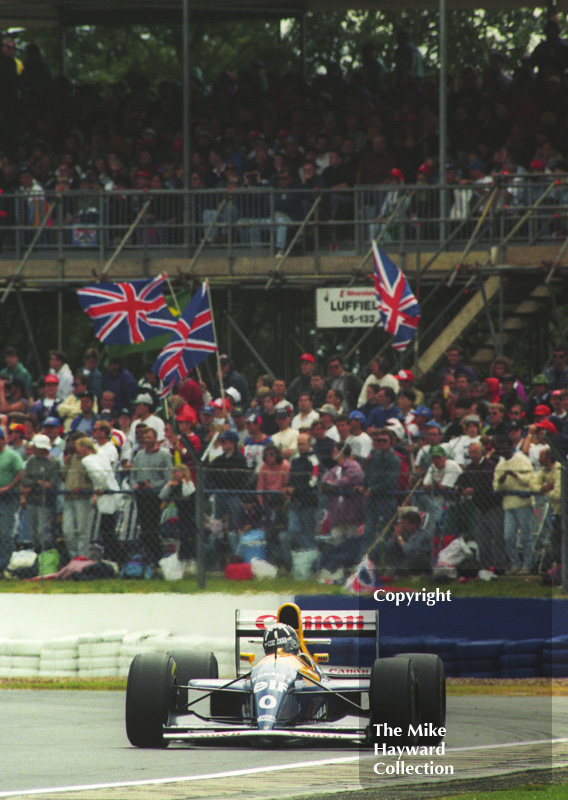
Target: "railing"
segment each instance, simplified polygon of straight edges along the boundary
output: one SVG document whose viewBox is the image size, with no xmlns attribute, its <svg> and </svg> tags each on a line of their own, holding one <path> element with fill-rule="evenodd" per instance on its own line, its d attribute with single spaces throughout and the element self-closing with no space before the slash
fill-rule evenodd
<svg viewBox="0 0 568 800">
<path fill-rule="evenodd" d="M 365 254 L 372 238 L 379 237 L 385 246 L 433 250 L 446 243 L 458 250 L 471 240 L 480 246 L 494 246 L 508 236 L 511 243 L 530 244 L 564 241 L 568 232 L 568 187 L 565 176 L 545 176 L 494 183 L 457 185 L 443 189 L 438 186 L 380 186 L 318 191 L 297 188 L 285 193 L 273 188 L 239 188 L 230 190 L 86 191 L 75 190 L 26 195 L 21 192 L 6 196 L 7 215 L 0 220 L 0 246 L 5 257 L 21 259 L 33 246 L 34 253 L 96 252 L 102 259 L 110 256 L 120 245 L 125 249 L 149 252 L 167 248 L 190 256 L 198 253 L 233 256 L 243 255 L 278 256 L 293 244 L 291 255 L 323 251 Z M 48 213 L 50 219 L 38 236 L 38 230 Z"/>
</svg>

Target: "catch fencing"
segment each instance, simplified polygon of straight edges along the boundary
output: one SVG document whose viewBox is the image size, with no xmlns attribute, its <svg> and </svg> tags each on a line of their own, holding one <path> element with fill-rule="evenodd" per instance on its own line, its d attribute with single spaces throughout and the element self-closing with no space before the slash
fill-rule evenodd
<svg viewBox="0 0 568 800">
<path fill-rule="evenodd" d="M 321 465 L 316 473 L 290 473 L 287 463 L 280 469 L 245 468 L 223 469 L 218 462 L 190 464 L 191 472 L 163 474 L 152 488 L 131 486 L 127 472 L 118 474 L 120 490 L 93 493 L 93 489 L 44 491 L 32 503 L 21 505 L 18 491 L 1 495 L 4 567 L 8 565 L 11 551 L 60 551 L 59 566 L 78 556 L 97 562 L 111 561 L 121 569 L 136 556 L 154 568 L 163 556 L 175 551 L 182 562 L 204 572 L 224 570 L 227 564 L 259 559 L 287 572 L 293 569 L 295 551 L 313 551 L 312 569 L 351 569 L 367 552 L 382 571 L 434 573 L 439 579 L 476 574 L 481 569 L 501 574 L 522 566 L 528 571 L 543 573 L 561 559 L 561 516 L 559 503 L 535 484 L 524 491 L 494 492 L 488 484 L 471 487 L 463 471 L 453 488 L 428 483 L 429 475 L 402 474 L 381 476 L 397 486 L 390 492 L 368 488 L 367 462 L 363 462 L 359 482 L 341 485 L 341 469 L 328 470 Z M 461 566 L 458 560 L 454 570 L 440 570 L 437 557 L 455 539 L 478 545 Z M 428 564 L 405 563 L 405 556 L 417 546 L 418 535 L 426 545 Z M 416 509 L 421 520 L 415 528 L 397 525 L 402 509 Z M 16 556 L 7 573 L 31 578 L 30 570 L 11 569 L 23 561 Z M 507 513 L 510 499 L 524 513 Z M 112 571 L 102 569 L 99 577 L 111 577 Z"/>
</svg>

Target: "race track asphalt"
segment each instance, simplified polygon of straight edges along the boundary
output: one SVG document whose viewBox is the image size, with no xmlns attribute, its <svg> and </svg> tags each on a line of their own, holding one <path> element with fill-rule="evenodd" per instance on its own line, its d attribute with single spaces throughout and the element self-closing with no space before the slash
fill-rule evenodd
<svg viewBox="0 0 568 800">
<path fill-rule="evenodd" d="M 0 690 L 0 797 L 42 797 L 51 800 L 118 800 L 216 798 L 288 798 L 363 787 L 393 787 L 395 782 L 424 784 L 428 777 L 378 776 L 372 768 L 379 759 L 368 750 L 345 747 L 278 750 L 237 746 L 195 747 L 173 744 L 166 750 L 139 750 L 129 745 L 124 731 L 124 695 L 119 692 L 105 692 Z M 431 756 L 435 764 L 454 766 L 454 779 L 511 773 L 527 769 L 545 769 L 568 764 L 568 725 L 568 698 L 468 696 L 448 698 L 448 730 L 445 756 Z M 407 764 L 432 760 L 409 758 Z"/>
</svg>

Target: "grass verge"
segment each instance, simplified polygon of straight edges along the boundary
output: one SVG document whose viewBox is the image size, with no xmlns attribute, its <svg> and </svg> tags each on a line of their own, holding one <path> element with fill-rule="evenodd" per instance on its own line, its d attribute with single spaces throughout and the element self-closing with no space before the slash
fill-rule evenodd
<svg viewBox="0 0 568 800">
<path fill-rule="evenodd" d="M 208 575 L 204 591 L 199 589 L 196 578 L 184 578 L 178 581 L 166 581 L 160 578 L 145 580 L 125 580 L 121 579 L 85 581 L 61 580 L 27 581 L 23 580 L 0 580 L 0 593 L 51 594 L 100 594 L 153 593 L 198 594 L 202 592 L 220 592 L 230 594 L 257 593 L 322 594 L 350 594 L 341 586 L 330 586 L 313 581 L 297 581 L 288 576 L 270 580 L 232 581 L 218 574 Z M 452 597 L 512 597 L 557 598 L 563 597 L 559 587 L 545 587 L 538 576 L 530 577 L 503 577 L 490 582 L 476 580 L 462 583 L 455 581 L 438 584 L 442 591 L 450 591 Z M 397 586 L 406 587 L 420 591 L 424 588 L 430 592 L 438 585 L 423 578 L 412 578 L 397 581 Z"/>
<path fill-rule="evenodd" d="M 447 694 L 453 696 L 476 695 L 521 696 L 568 696 L 568 679 L 558 679 L 534 678 L 513 680 L 487 679 L 447 678 Z M 83 691 L 126 691 L 126 678 L 50 678 L 32 677 L 10 678 L 0 678 L 0 689 L 78 690 Z"/>
<path fill-rule="evenodd" d="M 518 787 L 510 790 L 488 791 L 476 791 L 457 794 L 445 795 L 438 800 L 566 800 L 567 792 L 565 786 L 546 784 L 538 784 L 532 784 L 524 788 Z"/>
</svg>

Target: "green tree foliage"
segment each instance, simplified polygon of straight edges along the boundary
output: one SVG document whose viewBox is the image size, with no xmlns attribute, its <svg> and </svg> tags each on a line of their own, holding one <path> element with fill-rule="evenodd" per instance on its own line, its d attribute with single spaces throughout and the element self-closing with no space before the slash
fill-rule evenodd
<svg viewBox="0 0 568 800">
<path fill-rule="evenodd" d="M 67 31 L 66 45 L 67 75 L 74 82 L 112 83 L 123 79 L 131 72 L 143 73 L 153 82 L 182 80 L 182 26 L 136 24 L 128 27 L 84 26 Z M 359 67 L 361 47 L 366 40 L 375 40 L 387 68 L 392 68 L 396 43 L 394 33 L 398 25 L 409 29 L 412 42 L 419 46 L 424 56 L 427 71 L 433 72 L 439 67 L 439 15 L 436 11 L 416 10 L 410 13 L 360 11 L 312 13 L 307 16 L 308 35 L 306 49 L 309 75 L 320 71 L 330 59 L 339 62 L 346 73 Z M 206 82 L 211 85 L 222 72 L 229 70 L 235 73 L 248 69 L 254 60 L 263 59 L 269 70 L 277 73 L 300 70 L 302 20 L 234 20 L 191 23 L 189 44 L 191 63 L 200 67 Z M 448 16 L 448 51 L 450 72 L 457 73 L 465 66 L 485 67 L 491 52 L 497 50 L 504 54 L 507 68 L 511 70 L 541 31 L 543 19 L 539 12 L 523 9 L 506 11 L 451 11 Z M 14 35 L 21 51 L 31 41 L 38 43 L 55 75 L 59 72 L 60 60 L 59 32 L 54 29 L 31 29 Z"/>
</svg>

